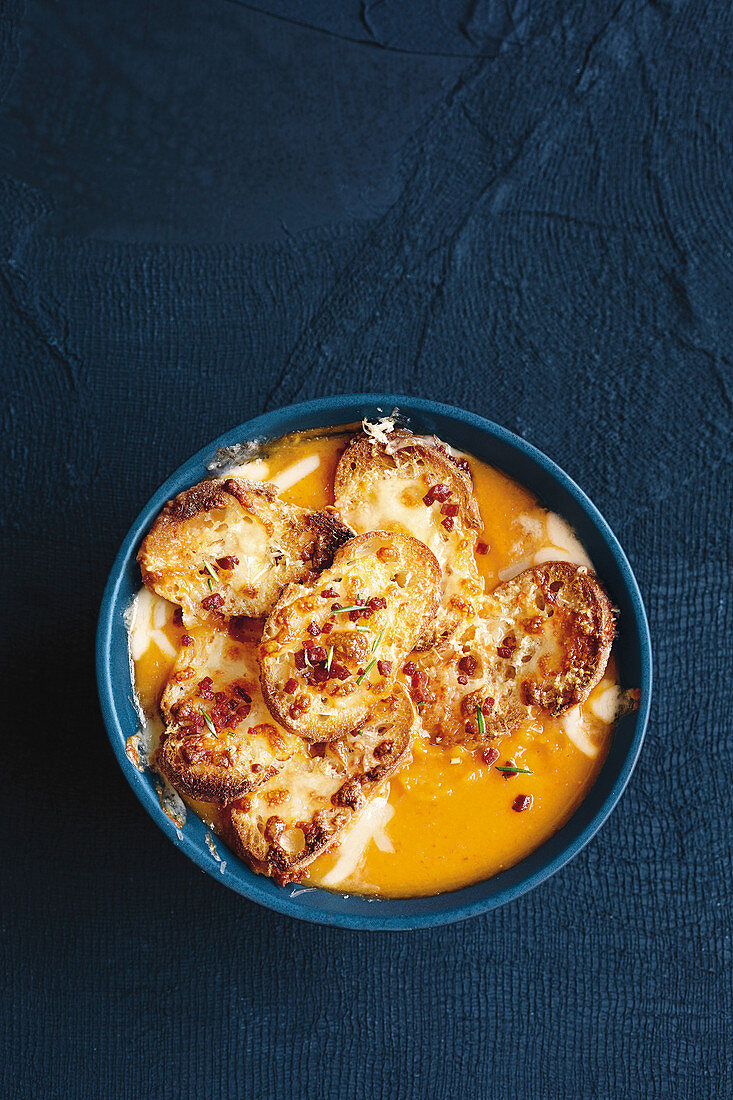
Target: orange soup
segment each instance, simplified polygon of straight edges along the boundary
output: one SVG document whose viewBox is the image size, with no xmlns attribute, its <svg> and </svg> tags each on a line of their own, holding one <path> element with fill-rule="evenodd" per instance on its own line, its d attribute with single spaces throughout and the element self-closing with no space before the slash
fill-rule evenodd
<svg viewBox="0 0 733 1100">
<path fill-rule="evenodd" d="M 614 658 L 586 702 L 556 720 L 530 707 L 530 716 L 514 734 L 498 742 L 500 766 L 509 762 L 526 771 L 509 776 L 484 763 L 476 751 L 433 744 L 418 727 L 410 763 L 388 781 L 344 834 L 336 848 L 314 860 L 306 882 L 333 890 L 397 897 L 426 895 L 452 890 L 486 878 L 518 862 L 556 832 L 588 793 L 609 748 L 619 696 Z M 488 590 L 531 565 L 552 560 L 591 564 L 567 523 L 545 509 L 525 487 L 470 455 L 461 455 L 468 460 L 484 527 L 475 558 Z M 283 500 L 314 510 L 333 503 L 333 474 L 352 429 L 294 434 L 268 445 L 260 456 L 226 472 L 275 483 Z M 130 648 L 140 717 L 148 732 L 147 753 L 151 754 L 162 731 L 157 705 L 179 648 L 182 628 L 174 622 L 174 606 L 142 589 L 130 614 Z M 186 800 L 190 808 L 217 833 L 220 826 L 215 806 Z M 526 813 L 513 810 L 522 795 L 533 797 Z M 140 739 L 130 739 L 128 753 L 135 761 L 141 750 Z"/>
</svg>

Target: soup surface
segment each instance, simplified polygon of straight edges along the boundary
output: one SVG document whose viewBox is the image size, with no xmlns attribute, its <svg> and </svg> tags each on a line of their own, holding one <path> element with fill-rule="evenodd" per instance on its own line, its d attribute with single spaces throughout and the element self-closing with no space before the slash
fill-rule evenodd
<svg viewBox="0 0 733 1100">
<path fill-rule="evenodd" d="M 562 826 L 586 795 L 607 753 L 620 697 L 613 655 L 603 678 L 585 703 L 556 720 L 531 707 L 531 717 L 510 737 L 500 740 L 498 766 L 509 762 L 532 773 L 507 777 L 461 746 L 446 748 L 432 744 L 419 728 L 412 750 L 412 762 L 390 780 L 343 836 L 338 848 L 319 857 L 311 866 L 307 882 L 335 890 L 397 897 L 425 895 L 454 889 L 482 880 L 520 861 Z M 500 472 L 467 454 L 484 527 L 475 558 L 488 590 L 531 565 L 554 559 L 591 564 L 569 526 L 558 516 L 545 510 L 530 492 Z M 275 482 L 283 500 L 314 510 L 333 503 L 333 472 L 353 429 L 334 429 L 326 433 L 297 433 L 268 445 L 261 457 L 226 469 L 228 475 Z M 174 606 L 143 589 L 130 611 L 130 648 L 138 703 L 147 738 L 145 752 L 150 756 L 162 731 L 157 705 L 179 647 L 182 629 L 173 622 Z M 185 800 L 215 833 L 220 830 L 216 806 Z M 518 795 L 532 795 L 531 809 L 521 813 L 511 809 Z M 141 742 L 131 738 L 127 753 L 137 762 Z"/>
</svg>

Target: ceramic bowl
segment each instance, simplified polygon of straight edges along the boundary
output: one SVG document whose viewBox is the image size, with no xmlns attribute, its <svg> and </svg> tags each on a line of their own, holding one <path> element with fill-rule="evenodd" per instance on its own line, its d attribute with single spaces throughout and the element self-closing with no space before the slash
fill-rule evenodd
<svg viewBox="0 0 733 1100">
<path fill-rule="evenodd" d="M 478 415 L 431 401 L 390 394 L 365 394 L 327 397 L 263 414 L 230 430 L 186 461 L 160 488 L 135 520 L 116 558 L 103 596 L 97 636 L 97 672 L 101 705 L 112 747 L 129 784 L 158 827 L 185 853 L 216 880 L 254 902 L 296 918 L 353 929 L 376 930 L 416 929 L 458 921 L 494 909 L 534 888 L 570 861 L 601 827 L 620 798 L 638 759 L 648 718 L 652 679 L 651 645 L 644 606 L 628 560 L 603 517 L 575 482 L 539 450 L 505 429 Z M 378 418 L 396 408 L 408 419 L 410 428 L 418 434 L 433 434 L 502 470 L 535 493 L 544 506 L 562 515 L 572 526 L 591 557 L 620 614 L 616 652 L 622 684 L 641 688 L 640 708 L 618 721 L 610 751 L 589 794 L 564 827 L 518 864 L 489 879 L 453 892 L 411 899 L 368 898 L 294 885 L 283 888 L 252 872 L 217 839 L 217 846 L 227 864 L 224 873 L 205 841 L 207 827 L 191 812 L 179 831 L 160 806 L 153 773 L 138 771 L 125 754 L 125 741 L 139 727 L 131 699 L 132 684 L 124 613 L 141 583 L 136 554 L 141 540 L 165 501 L 209 475 L 207 468 L 219 449 L 247 441 L 274 438 L 291 431 Z"/>
</svg>

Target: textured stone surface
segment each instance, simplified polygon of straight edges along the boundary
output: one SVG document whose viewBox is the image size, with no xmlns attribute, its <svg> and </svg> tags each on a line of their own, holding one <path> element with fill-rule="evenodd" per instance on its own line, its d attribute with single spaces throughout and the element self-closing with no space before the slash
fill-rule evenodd
<svg viewBox="0 0 733 1100">
<path fill-rule="evenodd" d="M 0 1092 L 3 1097 L 430 1098 L 724 1097 L 730 1094 L 730 796 L 730 463 L 733 234 L 731 16 L 724 3 L 605 3 L 509 4 L 384 4 L 284 5 L 136 1 L 128 5 L 7 3 L 0 15 L 0 285 L 6 472 L 3 534 L 5 838 L 2 863 L 2 1013 Z M 91 646 L 106 570 L 139 506 L 179 462 L 229 425 L 293 399 L 349 390 L 394 390 L 439 398 L 488 415 L 542 447 L 588 490 L 626 547 L 648 605 L 658 677 L 649 736 L 631 786 L 606 827 L 570 866 L 518 903 L 463 925 L 424 933 L 367 936 L 297 924 L 250 905 L 221 888 L 178 854 L 144 816 L 111 757 L 96 703 Z"/>
</svg>

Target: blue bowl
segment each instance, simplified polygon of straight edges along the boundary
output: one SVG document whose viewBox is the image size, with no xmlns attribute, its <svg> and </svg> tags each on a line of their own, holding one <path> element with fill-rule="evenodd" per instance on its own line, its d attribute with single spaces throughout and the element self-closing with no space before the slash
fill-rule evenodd
<svg viewBox="0 0 733 1100">
<path fill-rule="evenodd" d="M 161 830 L 200 867 L 238 893 L 276 911 L 313 922 L 354 929 L 391 930 L 422 928 L 458 921 L 497 908 L 540 884 L 577 854 L 602 825 L 618 801 L 636 764 L 648 720 L 652 681 L 651 642 L 643 603 L 627 558 L 602 516 L 574 481 L 541 452 L 507 430 L 479 416 L 435 402 L 390 394 L 364 394 L 326 397 L 264 414 L 227 432 L 184 463 L 159 489 L 134 522 L 117 556 L 103 596 L 97 636 L 97 674 L 101 706 L 113 749 L 130 786 Z M 521 862 L 491 878 L 453 892 L 411 899 L 383 899 L 339 894 L 295 885 L 283 888 L 253 873 L 217 839 L 227 861 L 224 874 L 205 842 L 206 826 L 191 812 L 179 831 L 158 802 L 154 775 L 139 772 L 125 755 L 125 741 L 139 728 L 131 699 L 131 677 L 124 612 L 141 583 L 136 554 L 141 540 L 165 501 L 209 475 L 207 468 L 218 449 L 246 441 L 273 438 L 295 430 L 353 422 L 391 412 L 397 406 L 416 433 L 433 434 L 500 469 L 534 492 L 545 506 L 561 514 L 575 530 L 593 560 L 620 613 L 616 651 L 622 685 L 641 687 L 640 708 L 619 720 L 610 750 L 591 792 L 564 827 Z"/>
</svg>

